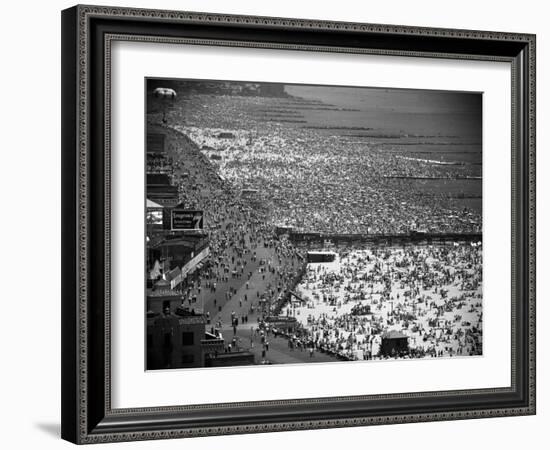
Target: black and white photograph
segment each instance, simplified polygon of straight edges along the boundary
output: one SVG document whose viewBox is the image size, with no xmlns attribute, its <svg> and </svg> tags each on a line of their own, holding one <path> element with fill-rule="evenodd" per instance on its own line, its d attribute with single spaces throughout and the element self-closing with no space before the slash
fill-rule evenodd
<svg viewBox="0 0 550 450">
<path fill-rule="evenodd" d="M 4 147 L 2 182 L 6 196 L 3 222 L 4 319 L 0 328 L 3 361 L 0 448 L 62 450 L 91 444 L 108 449 L 339 450 L 342 446 L 414 450 L 541 449 L 550 421 L 550 391 L 544 382 L 550 369 L 550 336 L 542 325 L 550 313 L 550 287 L 544 277 L 550 270 L 550 202 L 544 199 L 550 188 L 550 135 L 545 125 L 550 117 L 550 32 L 547 3 L 465 0 L 452 9 L 435 0 L 377 2 L 292 0 L 112 0 L 80 4 L 67 0 L 6 2 L 3 27 Z"/>
<path fill-rule="evenodd" d="M 474 357 L 483 355 L 482 122 L 482 92 L 468 92 L 210 80 L 146 78 L 145 82 L 146 110 L 146 268 L 146 370 L 257 365 Z"/>
</svg>

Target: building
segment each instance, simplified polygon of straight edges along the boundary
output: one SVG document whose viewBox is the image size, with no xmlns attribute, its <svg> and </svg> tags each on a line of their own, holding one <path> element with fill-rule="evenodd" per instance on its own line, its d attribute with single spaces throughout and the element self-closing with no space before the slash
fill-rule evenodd
<svg viewBox="0 0 550 450">
<path fill-rule="evenodd" d="M 147 314 L 147 370 L 182 368 L 205 367 L 205 357 L 214 357 L 224 351 L 224 340 L 219 336 L 205 332 L 206 322 L 204 315 L 191 309 L 178 307 L 173 313 L 168 307 L 161 314 L 150 310 Z"/>
<path fill-rule="evenodd" d="M 148 167 L 146 179 L 147 198 L 152 201 L 163 206 L 174 207 L 179 203 L 178 187 L 172 184 L 172 173 L 162 170 L 162 168 L 169 160 L 164 161 L 163 154 L 155 153 L 151 154 L 148 154 Z M 153 159 L 153 155 L 157 155 L 157 157 Z"/>
<path fill-rule="evenodd" d="M 165 144 L 166 142 L 165 135 L 161 133 L 154 133 L 148 132 L 146 137 L 147 149 L 147 153 L 161 153 L 159 154 L 165 153 L 166 149 Z"/>
<path fill-rule="evenodd" d="M 173 162 L 172 158 L 167 156 L 163 153 L 153 152 L 148 151 L 146 157 L 147 173 L 162 173 L 173 174 Z"/>
<path fill-rule="evenodd" d="M 408 336 L 403 333 L 399 331 L 392 330 L 387 332 L 382 335 L 382 340 L 380 350 L 380 356 L 396 356 L 409 351 Z"/>
<path fill-rule="evenodd" d="M 205 332 L 205 320 L 202 315 L 196 314 L 192 311 L 181 315 L 170 312 L 168 308 L 164 313 L 148 312 L 147 327 L 147 370 L 187 367 L 200 367 L 204 365 L 200 344 Z"/>
<path fill-rule="evenodd" d="M 146 178 L 147 185 L 148 187 L 152 186 L 156 186 L 171 185 L 172 183 L 171 177 L 170 174 L 166 173 L 147 173 Z"/>
<path fill-rule="evenodd" d="M 167 311 L 173 313 L 184 303 L 184 299 L 181 293 L 173 290 L 170 287 L 170 283 L 165 280 L 159 280 L 154 286 L 154 288 L 148 290 L 146 299 L 147 303 L 147 311 L 157 314 L 161 314 Z"/>
<path fill-rule="evenodd" d="M 308 251 L 307 254 L 307 263 L 327 263 L 336 261 L 337 254 L 331 251 Z"/>
<path fill-rule="evenodd" d="M 177 186 L 166 184 L 168 185 L 147 185 L 147 197 L 157 203 L 163 206 L 170 207 L 175 207 L 179 203 L 179 199 L 178 188 Z"/>
<path fill-rule="evenodd" d="M 201 268 L 205 263 L 210 253 L 208 237 L 201 233 L 170 234 L 166 232 L 150 240 L 147 248 L 148 254 L 148 268 L 149 272 L 158 260 L 162 263 L 165 274 L 178 266 L 181 270 L 182 281 L 188 275 Z"/>
</svg>

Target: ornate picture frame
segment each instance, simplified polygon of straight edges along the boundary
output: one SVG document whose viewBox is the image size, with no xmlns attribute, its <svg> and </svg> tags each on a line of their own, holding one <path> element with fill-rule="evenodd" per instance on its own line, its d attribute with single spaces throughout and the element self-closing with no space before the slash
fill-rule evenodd
<svg viewBox="0 0 550 450">
<path fill-rule="evenodd" d="M 78 444 L 353 426 L 535 414 L 535 35 L 524 34 L 321 21 L 90 6 L 79 6 L 62 11 L 62 438 Z M 287 399 L 249 402 L 115 409 L 111 401 L 111 276 L 110 185 L 112 180 L 110 108 L 111 94 L 111 45 L 118 41 L 125 41 L 286 50 L 507 62 L 511 64 L 512 232 L 512 301 L 511 386 L 494 388 L 410 393 Z"/>
</svg>

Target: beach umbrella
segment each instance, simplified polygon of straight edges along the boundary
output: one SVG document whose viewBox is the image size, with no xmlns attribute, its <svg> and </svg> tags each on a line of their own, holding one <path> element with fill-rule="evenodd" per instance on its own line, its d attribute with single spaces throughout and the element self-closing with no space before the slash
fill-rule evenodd
<svg viewBox="0 0 550 450">
<path fill-rule="evenodd" d="M 169 106 L 172 106 L 177 96 L 176 91 L 170 88 L 158 87 L 153 92 L 153 96 L 159 99 L 161 103 L 163 111 L 163 123 L 166 123 L 166 112 Z"/>
</svg>

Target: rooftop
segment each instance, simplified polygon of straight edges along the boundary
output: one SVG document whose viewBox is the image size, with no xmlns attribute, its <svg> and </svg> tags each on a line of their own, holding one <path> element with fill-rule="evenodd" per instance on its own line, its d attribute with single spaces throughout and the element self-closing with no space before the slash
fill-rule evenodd
<svg viewBox="0 0 550 450">
<path fill-rule="evenodd" d="M 403 333 L 403 332 L 395 330 L 390 330 L 382 335 L 383 340 L 384 339 L 406 339 L 409 337 Z"/>
</svg>

